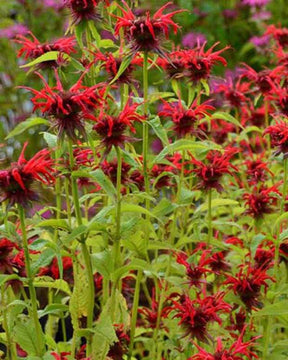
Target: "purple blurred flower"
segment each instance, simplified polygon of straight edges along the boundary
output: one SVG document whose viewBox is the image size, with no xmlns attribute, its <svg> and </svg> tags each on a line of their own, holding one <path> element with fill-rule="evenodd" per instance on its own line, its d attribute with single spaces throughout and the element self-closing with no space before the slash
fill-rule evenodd
<svg viewBox="0 0 288 360">
<path fill-rule="evenodd" d="M 271 38 L 270 35 L 264 35 L 260 36 L 252 36 L 254 37 L 250 38 L 250 42 L 257 48 L 265 48 L 269 43 Z"/>
<path fill-rule="evenodd" d="M 0 29 L 0 38 L 2 38 L 13 39 L 17 34 L 25 35 L 29 32 L 28 28 L 24 25 L 15 23 L 16 24 L 11 25 L 8 27 Z"/>
<path fill-rule="evenodd" d="M 268 4 L 271 0 L 242 0 L 242 4 L 245 5 L 247 5 L 253 7 L 262 7 Z"/>
<path fill-rule="evenodd" d="M 184 47 L 193 48 L 197 46 L 201 46 L 206 40 L 206 36 L 203 34 L 201 33 L 191 32 L 183 36 L 182 40 L 182 44 Z"/>
<path fill-rule="evenodd" d="M 42 4 L 45 7 L 49 7 L 54 9 L 58 11 L 59 10 L 63 8 L 64 6 L 64 0 L 39 0 Z"/>
<path fill-rule="evenodd" d="M 235 19 L 238 15 L 238 13 L 236 9 L 224 9 L 222 12 L 223 17 L 227 19 Z"/>
<path fill-rule="evenodd" d="M 255 12 L 252 16 L 251 19 L 255 21 L 262 21 L 269 20 L 271 17 L 271 12 L 263 10 Z"/>
</svg>

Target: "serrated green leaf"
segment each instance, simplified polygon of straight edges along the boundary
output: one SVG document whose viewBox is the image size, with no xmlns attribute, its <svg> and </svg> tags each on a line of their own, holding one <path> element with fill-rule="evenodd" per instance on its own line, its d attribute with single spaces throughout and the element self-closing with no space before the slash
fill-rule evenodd
<svg viewBox="0 0 288 360">
<path fill-rule="evenodd" d="M 170 203 L 172 202 L 165 198 L 163 198 L 157 205 L 153 210 L 152 213 L 157 217 L 165 216 L 173 212 L 177 206 L 176 204 Z"/>
<path fill-rule="evenodd" d="M 116 190 L 112 182 L 111 181 L 104 173 L 101 169 L 98 169 L 90 173 L 92 176 L 103 189 L 110 197 L 114 199 L 116 196 Z"/>
<path fill-rule="evenodd" d="M 80 225 L 80 226 L 75 228 L 67 237 L 63 239 L 63 243 L 67 246 L 69 246 L 73 240 L 79 238 L 81 235 L 86 234 L 88 229 L 86 225 Z"/>
<path fill-rule="evenodd" d="M 64 304 L 57 303 L 55 304 L 50 304 L 45 307 L 45 309 L 41 310 L 38 311 L 39 318 L 40 318 L 46 315 L 51 314 L 59 316 L 64 312 L 68 310 L 69 308 L 68 306 Z"/>
<path fill-rule="evenodd" d="M 61 279 L 53 280 L 52 278 L 45 276 L 41 276 L 43 277 L 35 277 L 33 283 L 35 287 L 37 287 L 50 288 L 62 291 L 67 294 L 70 295 L 71 295 L 71 291 L 69 285 L 65 280 Z"/>
<path fill-rule="evenodd" d="M 50 219 L 42 221 L 34 226 L 39 227 L 46 227 L 59 228 L 67 230 L 69 230 L 69 226 L 66 220 L 62 219 Z"/>
<path fill-rule="evenodd" d="M 287 301 L 284 300 L 273 304 L 267 305 L 265 307 L 258 311 L 253 313 L 253 315 L 254 317 L 265 316 L 269 315 L 272 316 L 287 315 L 288 313 L 288 306 Z"/>
<path fill-rule="evenodd" d="M 112 84 L 121 76 L 130 64 L 133 58 L 133 56 L 131 55 L 127 55 L 129 56 L 124 57 L 119 68 L 117 73 L 113 79 L 111 80 L 109 84 L 111 85 Z"/>
<path fill-rule="evenodd" d="M 98 272 L 102 275 L 107 278 L 110 278 L 111 273 L 112 273 L 114 268 L 113 259 L 111 254 L 109 251 L 105 250 L 105 251 L 91 255 L 91 259 L 93 270 L 93 272 Z"/>
<path fill-rule="evenodd" d="M 10 139 L 10 138 L 21 134 L 31 127 L 39 125 L 49 125 L 49 121 L 45 119 L 38 117 L 31 117 L 20 123 L 7 135 L 5 139 Z"/>
<path fill-rule="evenodd" d="M 36 341 L 37 337 L 36 335 L 36 331 L 33 320 L 30 320 L 25 323 L 26 322 L 18 322 L 14 328 L 13 331 L 13 336 L 15 340 L 15 342 L 19 344 L 23 350 L 27 352 L 28 354 L 32 356 L 37 354 L 37 349 L 41 347 L 41 344 L 37 344 Z M 44 337 L 42 337 L 43 342 L 42 345 L 42 349 L 44 345 Z"/>
</svg>

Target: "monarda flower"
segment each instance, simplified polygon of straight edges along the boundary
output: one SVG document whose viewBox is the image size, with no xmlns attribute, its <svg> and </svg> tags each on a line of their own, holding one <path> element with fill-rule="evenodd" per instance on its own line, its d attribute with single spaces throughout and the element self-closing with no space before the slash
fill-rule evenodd
<svg viewBox="0 0 288 360">
<path fill-rule="evenodd" d="M 244 200 L 246 200 L 245 204 L 247 208 L 246 213 L 256 219 L 261 219 L 266 214 L 271 214 L 274 210 L 274 205 L 276 204 L 280 194 L 277 188 L 277 184 L 269 188 L 262 186 L 260 188 L 254 187 L 253 192 L 249 194 L 248 192 L 243 195 Z"/>
<path fill-rule="evenodd" d="M 265 129 L 263 135 L 270 134 L 271 144 L 272 147 L 276 147 L 278 148 L 276 152 L 275 151 L 275 155 L 280 155 L 278 154 L 283 153 L 285 159 L 286 158 L 288 157 L 288 124 L 287 122 L 283 120 L 279 120 L 278 122 L 277 120 L 275 125 L 272 125 Z"/>
<path fill-rule="evenodd" d="M 250 84 L 247 82 L 241 82 L 241 79 L 239 79 L 235 82 L 233 82 L 231 78 L 228 78 L 226 82 L 219 85 L 215 88 L 214 92 L 217 93 L 223 93 L 225 101 L 224 104 L 225 105 L 231 108 L 235 108 L 239 110 L 242 107 L 246 106 L 249 101 L 248 97 L 246 95 L 247 93 L 250 89 Z"/>
<path fill-rule="evenodd" d="M 61 140 L 65 134 L 74 141 L 76 142 L 80 136 L 85 137 L 86 134 L 84 124 L 84 119 L 95 119 L 91 114 L 93 110 L 102 104 L 102 98 L 101 96 L 104 92 L 103 84 L 99 84 L 89 87 L 82 85 L 82 80 L 85 74 L 84 72 L 79 80 L 68 90 L 64 90 L 56 71 L 55 72 L 57 83 L 56 87 L 50 87 L 41 74 L 37 73 L 44 83 L 44 88 L 40 91 L 27 87 L 20 87 L 30 91 L 35 95 L 31 100 L 34 105 L 33 111 L 40 109 L 39 110 L 50 117 L 54 123 L 54 127 L 58 130 L 58 136 Z"/>
<path fill-rule="evenodd" d="M 54 280 L 59 279 L 60 279 L 60 274 L 58 260 L 56 257 L 52 260 L 51 264 L 45 267 L 40 268 L 38 275 L 39 276 L 48 276 L 54 279 Z M 73 284 L 73 265 L 72 260 L 70 257 L 66 256 L 62 258 L 63 274 L 63 279 L 68 283 Z"/>
<path fill-rule="evenodd" d="M 202 104 L 198 105 L 196 99 L 191 106 L 187 110 L 183 105 L 181 99 L 176 103 L 169 103 L 162 99 L 164 105 L 162 110 L 157 114 L 160 116 L 171 118 L 173 124 L 172 129 L 178 138 L 184 137 L 189 134 L 192 135 L 197 135 L 197 132 L 201 131 L 196 129 L 197 123 L 200 119 L 208 115 L 208 110 L 214 110 L 214 107 L 211 106 L 206 102 Z"/>
<path fill-rule="evenodd" d="M 126 2 L 122 0 L 124 7 L 117 6 L 121 9 L 123 16 L 121 17 L 113 15 L 117 20 L 115 30 L 115 35 L 119 36 L 120 29 L 124 28 L 124 35 L 131 49 L 135 53 L 139 51 L 148 52 L 152 51 L 158 53 L 162 58 L 166 56 L 161 46 L 161 43 L 164 37 L 168 38 L 169 28 L 172 27 L 175 34 L 180 27 L 171 18 L 176 14 L 186 10 L 177 10 L 171 13 L 163 14 L 163 11 L 172 4 L 170 2 L 161 7 L 151 18 L 149 10 L 144 16 L 136 16 L 131 10 Z"/>
<path fill-rule="evenodd" d="M 99 51 L 93 54 L 94 56 L 94 62 L 102 62 L 101 68 L 105 68 L 108 75 L 108 81 L 112 81 L 116 76 L 124 58 L 120 56 L 116 57 L 111 53 L 104 54 Z M 131 62 L 119 77 L 116 81 L 119 84 L 130 84 L 137 83 L 135 79 L 133 79 L 132 74 L 136 66 L 141 66 L 144 60 L 136 55 L 133 58 Z"/>
<path fill-rule="evenodd" d="M 98 6 L 101 1 L 102 3 L 102 0 L 64 0 L 64 3 L 67 8 L 69 8 L 72 16 L 73 24 L 79 24 L 80 22 L 92 20 L 99 20 L 100 16 L 98 12 Z M 106 5 L 109 5 L 109 0 L 105 0 Z"/>
<path fill-rule="evenodd" d="M 276 25 L 269 25 L 267 29 L 265 34 L 270 35 L 274 36 L 273 37 L 280 47 L 284 48 L 288 46 L 288 28 L 278 28 L 274 26 Z"/>
<path fill-rule="evenodd" d="M 240 336 L 229 348 L 230 349 L 225 349 L 222 343 L 221 338 L 217 338 L 217 345 L 214 354 L 210 353 L 196 344 L 195 345 L 199 352 L 188 359 L 189 360 L 242 360 L 244 355 L 249 360 L 255 358 L 259 357 L 254 353 L 252 349 L 255 345 L 255 339 L 260 337 L 254 337 L 250 340 L 246 342 L 243 342 L 243 338 L 244 332 L 242 332 Z"/>
<path fill-rule="evenodd" d="M 196 83 L 201 80 L 205 80 L 209 78 L 213 65 L 218 63 L 222 63 L 224 66 L 228 65 L 226 61 L 220 54 L 229 48 L 229 46 L 217 51 L 213 52 L 214 48 L 220 43 L 218 42 L 216 43 L 206 51 L 204 49 L 206 45 L 206 41 L 202 46 L 194 49 L 181 51 L 183 57 L 185 65 L 185 75 L 191 82 Z"/>
<path fill-rule="evenodd" d="M 102 140 L 102 144 L 106 147 L 106 154 L 111 150 L 112 146 L 118 146 L 123 148 L 125 142 L 134 140 L 136 140 L 124 134 L 129 128 L 134 134 L 136 130 L 133 125 L 133 122 L 140 122 L 145 120 L 145 116 L 138 114 L 136 111 L 140 104 L 134 104 L 130 105 L 128 101 L 123 110 L 117 115 L 109 115 L 101 112 L 98 118 L 94 120 L 98 122 L 93 126 L 93 130 L 95 130 Z"/>
<path fill-rule="evenodd" d="M 273 281 L 273 278 L 267 275 L 266 270 L 260 268 L 256 269 L 249 265 L 245 268 L 247 269 L 241 268 L 240 271 L 234 276 L 229 276 L 227 280 L 223 284 L 228 284 L 235 294 L 239 296 L 241 300 L 249 311 L 261 308 L 262 304 L 259 299 L 261 295 L 261 289 L 263 286 L 266 292 L 268 287 L 267 280 L 269 279 Z"/>
<path fill-rule="evenodd" d="M 48 185 L 52 184 L 54 181 L 53 173 L 55 172 L 53 168 L 53 161 L 50 157 L 50 150 L 44 149 L 35 154 L 28 162 L 24 157 L 24 153 L 28 143 L 25 143 L 17 163 L 12 163 L 9 169 L 0 171 L 0 189 L 1 191 L 0 202 L 7 200 L 10 205 L 19 204 L 24 207 L 28 207 L 29 202 L 39 200 L 40 197 L 34 186 L 36 182 L 39 182 Z"/>
<path fill-rule="evenodd" d="M 245 68 L 243 72 L 243 76 L 247 77 L 250 80 L 254 82 L 256 86 L 258 91 L 264 95 L 268 94 L 269 93 L 274 90 L 275 90 L 274 79 L 271 70 L 267 69 L 261 71 L 257 73 L 255 70 L 246 64 L 244 64 Z"/>
<path fill-rule="evenodd" d="M 109 162 L 105 159 L 102 163 L 101 161 L 100 167 L 104 173 L 104 174 L 108 176 L 114 185 L 116 185 L 117 181 L 117 169 L 118 163 L 116 158 Z M 122 160 L 121 167 L 121 183 L 125 185 L 129 182 L 129 180 L 128 173 L 131 168 L 131 166 L 127 163 L 123 161 Z"/>
<path fill-rule="evenodd" d="M 206 191 L 215 188 L 218 192 L 222 192 L 224 189 L 220 183 L 221 178 L 225 174 L 234 175 L 230 170 L 231 169 L 238 171 L 236 167 L 230 163 L 231 158 L 239 151 L 236 149 L 230 148 L 226 150 L 224 154 L 217 151 L 210 151 L 206 156 L 206 162 L 202 162 L 192 157 L 191 163 L 196 167 L 191 171 L 194 172 L 200 181 L 198 187 Z"/>
<path fill-rule="evenodd" d="M 35 59 L 44 54 L 51 51 L 58 51 L 59 55 L 58 60 L 45 61 L 40 64 L 38 64 L 38 68 L 48 68 L 57 67 L 62 60 L 63 54 L 67 54 L 68 55 L 72 53 L 76 53 L 75 47 L 76 43 L 75 37 L 62 38 L 49 42 L 41 44 L 37 38 L 30 32 L 32 40 L 22 35 L 18 35 L 15 42 L 21 44 L 22 48 L 18 52 L 18 57 L 24 56 L 25 60 L 30 59 Z"/>
<path fill-rule="evenodd" d="M 157 59 L 157 65 L 165 71 L 169 79 L 179 79 L 183 77 L 184 76 L 185 66 L 185 62 L 182 55 L 181 51 L 174 51 L 166 54 L 165 58 L 162 57 Z"/>
<path fill-rule="evenodd" d="M 14 249 L 19 247 L 16 244 L 5 238 L 0 239 L 0 273 L 3 274 L 9 274 L 13 273 L 13 269 L 12 258 L 11 256 Z M 1 175 L 1 170 L 0 172 L 0 177 Z"/>
<path fill-rule="evenodd" d="M 268 173 L 273 176 L 273 173 L 269 170 L 268 165 L 267 163 L 262 161 L 263 160 L 259 157 L 254 160 L 246 160 L 244 163 L 246 167 L 246 170 L 247 178 L 249 185 L 256 185 L 267 180 L 267 175 Z"/>
<path fill-rule="evenodd" d="M 202 299 L 198 298 L 191 300 L 188 296 L 184 295 L 177 301 L 172 300 L 173 304 L 170 309 L 176 312 L 174 318 L 180 319 L 179 325 L 183 328 L 185 332 L 183 336 L 186 337 L 195 338 L 200 341 L 204 342 L 208 342 L 209 339 L 212 340 L 212 336 L 208 332 L 208 327 L 209 323 L 216 322 L 221 325 L 222 321 L 218 314 L 219 313 L 227 313 L 231 311 L 231 306 L 223 301 L 224 293 L 218 293 L 212 296 L 207 296 Z"/>
</svg>

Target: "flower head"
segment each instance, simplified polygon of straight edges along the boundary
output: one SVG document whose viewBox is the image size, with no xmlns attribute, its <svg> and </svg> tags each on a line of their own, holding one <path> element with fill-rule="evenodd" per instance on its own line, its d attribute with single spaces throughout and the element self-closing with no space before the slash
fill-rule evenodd
<svg viewBox="0 0 288 360">
<path fill-rule="evenodd" d="M 162 110 L 159 112 L 159 116 L 167 117 L 172 119 L 173 124 L 172 129 L 179 138 L 184 137 L 189 134 L 197 134 L 197 130 L 199 133 L 199 130 L 195 129 L 198 121 L 206 115 L 208 115 L 208 110 L 214 110 L 214 107 L 211 106 L 206 102 L 202 104 L 198 105 L 196 99 L 191 106 L 187 110 L 183 105 L 181 99 L 176 103 L 169 103 L 162 99 L 164 105 Z"/>
<path fill-rule="evenodd" d="M 124 7 L 117 6 L 121 9 L 123 17 L 115 16 L 117 19 L 115 30 L 115 35 L 119 35 L 120 29 L 123 28 L 125 37 L 128 42 L 130 47 L 134 52 L 141 51 L 147 52 L 152 51 L 157 53 L 161 56 L 166 56 L 161 46 L 162 38 L 164 37 L 168 38 L 169 28 L 172 27 L 175 34 L 180 27 L 171 18 L 176 14 L 186 10 L 177 10 L 167 14 L 163 14 L 163 11 L 172 3 L 168 3 L 163 6 L 151 17 L 148 10 L 144 16 L 136 16 L 131 10 L 126 2 L 122 0 Z"/>
<path fill-rule="evenodd" d="M 32 38 L 32 40 L 22 35 L 18 35 L 14 41 L 22 45 L 21 49 L 18 52 L 18 57 L 24 56 L 25 59 L 35 59 L 44 54 L 51 51 L 58 51 L 59 55 L 58 60 L 45 61 L 38 65 L 38 68 L 43 68 L 57 67 L 59 61 L 61 61 L 61 55 L 63 58 L 63 53 L 68 55 L 72 53 L 76 53 L 75 47 L 76 43 L 74 35 L 73 37 L 61 38 L 54 41 L 41 44 L 38 39 L 34 36 L 32 32 L 28 32 Z"/>
<path fill-rule="evenodd" d="M 288 28 L 278 28 L 274 26 L 276 25 L 269 25 L 267 29 L 265 35 L 272 35 L 275 40 L 280 47 L 284 48 L 288 46 Z"/>
<path fill-rule="evenodd" d="M 288 158 L 288 123 L 283 120 L 278 120 L 275 125 L 270 126 L 264 130 L 264 135 L 269 134 L 271 139 L 271 145 L 272 147 L 276 147 L 278 148 L 275 154 L 277 155 L 283 152 L 284 158 Z"/>
<path fill-rule="evenodd" d="M 8 200 L 9 205 L 19 204 L 26 207 L 30 201 L 37 200 L 39 199 L 39 194 L 32 188 L 36 181 L 44 184 L 49 185 L 54 182 L 54 176 L 53 161 L 50 157 L 50 150 L 44 149 L 35 154 L 28 162 L 24 157 L 24 153 L 28 143 L 25 143 L 17 163 L 12 163 L 9 169 L 0 171 L 0 185 L 1 193 L 0 202 Z"/>
<path fill-rule="evenodd" d="M 224 190 L 221 184 L 220 185 L 220 180 L 224 174 L 228 174 L 233 175 L 230 169 L 237 171 L 236 167 L 230 163 L 231 159 L 237 151 L 236 149 L 230 148 L 223 154 L 217 151 L 211 151 L 207 154 L 206 158 L 206 162 L 204 162 L 197 160 L 193 157 L 191 163 L 196 167 L 191 171 L 194 172 L 200 181 L 199 185 L 198 187 L 203 189 L 206 191 L 213 188 L 220 192 Z"/>
<path fill-rule="evenodd" d="M 277 201 L 279 192 L 276 185 L 272 186 L 273 187 L 268 188 L 262 185 L 260 188 L 254 187 L 253 192 L 249 194 L 250 193 L 245 193 L 242 197 L 246 200 L 245 204 L 248 208 L 245 212 L 250 215 L 256 219 L 260 219 L 263 218 L 264 214 L 268 214 L 273 212 L 274 210 L 273 206 Z"/>
<path fill-rule="evenodd" d="M 51 88 L 41 74 L 37 73 L 44 83 L 44 87 L 41 91 L 26 87 L 21 87 L 31 91 L 35 95 L 31 100 L 34 105 L 33 111 L 40 109 L 43 114 L 46 114 L 51 117 L 54 124 L 58 131 L 58 137 L 62 138 L 65 134 L 74 141 L 78 140 L 79 135 L 85 137 L 84 118 L 93 119 L 95 118 L 90 113 L 102 103 L 102 99 L 101 95 L 105 90 L 102 83 L 89 87 L 82 85 L 82 80 L 85 72 L 80 78 L 69 90 L 64 90 L 56 71 L 55 74 L 57 81 L 57 85 Z"/>
<path fill-rule="evenodd" d="M 260 302 L 259 298 L 261 294 L 261 289 L 264 285 L 265 290 L 268 288 L 267 279 L 274 280 L 266 274 L 266 270 L 259 268 L 256 269 L 249 265 L 244 270 L 243 266 L 238 273 L 234 276 L 229 276 L 225 283 L 229 285 L 233 290 L 233 292 L 239 296 L 242 301 L 246 306 L 247 310 L 256 309 L 262 307 L 262 303 Z"/>
<path fill-rule="evenodd" d="M 74 24 L 78 24 L 83 21 L 95 20 L 99 20 L 100 16 L 97 9 L 98 5 L 102 0 L 64 0 L 65 6 L 69 8 L 70 9 L 73 21 Z M 105 0 L 105 4 L 109 5 L 109 0 Z"/>
<path fill-rule="evenodd" d="M 132 122 L 140 122 L 145 120 L 145 116 L 138 114 L 136 111 L 140 104 L 134 104 L 130 105 L 128 101 L 123 110 L 119 114 L 114 116 L 106 114 L 102 111 L 97 119 L 97 123 L 93 126 L 93 128 L 101 138 L 103 144 L 106 148 L 106 152 L 109 152 L 113 146 L 118 146 L 123 147 L 125 142 L 134 140 L 130 136 L 129 138 L 125 133 L 129 127 L 132 132 L 136 132 Z"/>
</svg>

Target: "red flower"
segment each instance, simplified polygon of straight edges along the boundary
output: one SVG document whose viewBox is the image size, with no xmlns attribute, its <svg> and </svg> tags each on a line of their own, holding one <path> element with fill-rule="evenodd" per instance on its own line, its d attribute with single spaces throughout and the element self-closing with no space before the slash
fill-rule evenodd
<svg viewBox="0 0 288 360">
<path fill-rule="evenodd" d="M 222 251 L 215 252 L 215 253 L 210 255 L 209 260 L 208 267 L 210 267 L 213 272 L 217 274 L 221 273 L 222 272 L 227 272 L 231 270 L 231 266 L 225 259 L 226 256 L 228 251 L 224 250 Z"/>
<path fill-rule="evenodd" d="M 273 281 L 273 278 L 267 275 L 265 270 L 261 268 L 257 268 L 248 265 L 246 269 L 241 268 L 239 272 L 234 276 L 229 276 L 227 280 L 223 284 L 229 284 L 235 294 L 239 296 L 242 301 L 246 306 L 247 310 L 251 311 L 262 307 L 262 303 L 258 300 L 261 295 L 261 287 L 264 286 L 266 292 L 268 287 L 267 280 L 269 279 Z"/>
<path fill-rule="evenodd" d="M 124 328 L 123 324 L 116 324 L 112 325 L 114 326 L 118 340 L 118 342 L 116 342 L 111 346 L 107 355 L 109 359 L 118 360 L 122 360 L 124 355 L 127 354 L 128 350 L 128 346 L 130 341 L 130 337 L 129 336 L 124 329 Z"/>
<path fill-rule="evenodd" d="M 86 118 L 94 118 L 91 114 L 92 110 L 98 107 L 102 102 L 101 94 L 105 93 L 105 88 L 103 88 L 103 84 L 99 84 L 89 87 L 82 85 L 82 80 L 85 74 L 84 72 L 79 80 L 68 90 L 64 90 L 56 71 L 55 74 L 57 81 L 57 85 L 51 88 L 40 74 L 37 73 L 44 83 L 44 87 L 41 91 L 26 87 L 21 87 L 31 91 L 35 95 L 31 100 L 34 105 L 33 111 L 40 109 L 42 113 L 50 116 L 55 123 L 55 126 L 58 130 L 58 135 L 61 139 L 65 134 L 73 140 L 76 141 L 78 138 L 78 134 L 85 136 L 85 130 L 83 120 Z"/>
<path fill-rule="evenodd" d="M 72 16 L 73 22 L 74 24 L 78 24 L 83 21 L 95 20 L 99 20 L 100 18 L 97 8 L 98 4 L 103 0 L 65 0 L 65 6 L 66 6 L 70 9 Z M 109 0 L 105 0 L 106 5 L 109 5 Z"/>
<path fill-rule="evenodd" d="M 251 185 L 256 185 L 260 182 L 263 182 L 267 180 L 267 173 L 268 173 L 272 175 L 274 174 L 267 168 L 268 164 L 262 161 L 261 158 L 257 158 L 254 160 L 247 160 L 243 163 L 245 164 L 247 169 L 246 171 L 248 182 Z"/>
<path fill-rule="evenodd" d="M 31 201 L 39 199 L 39 196 L 33 187 L 35 182 L 40 182 L 44 184 L 49 185 L 54 182 L 54 177 L 53 161 L 50 157 L 50 152 L 46 148 L 36 153 L 28 162 L 24 157 L 24 153 L 28 143 L 25 143 L 17 163 L 12 163 L 10 169 L 0 171 L 0 188 L 3 195 L 0 198 L 0 202 L 8 200 L 10 205 L 19 204 L 25 207 Z"/>
<path fill-rule="evenodd" d="M 228 65 L 226 61 L 220 54 L 226 50 L 231 47 L 227 46 L 220 50 L 213 52 L 214 48 L 220 43 L 218 42 L 216 43 L 206 51 L 204 49 L 206 45 L 205 41 L 202 46 L 194 49 L 181 51 L 178 55 L 183 56 L 185 67 L 185 75 L 188 79 L 194 83 L 196 83 L 201 80 L 205 80 L 209 78 L 213 65 L 218 63 L 222 63 L 224 66 Z"/>
<path fill-rule="evenodd" d="M 279 120 L 278 122 L 277 120 L 275 125 L 272 125 L 265 129 L 263 135 L 269 134 L 271 139 L 271 146 L 274 147 L 278 147 L 278 149 L 275 154 L 278 155 L 283 152 L 284 158 L 288 158 L 288 123 L 283 120 Z"/>
<path fill-rule="evenodd" d="M 106 148 L 106 154 L 110 151 L 113 145 L 123 147 L 125 142 L 134 140 L 134 139 L 125 135 L 125 132 L 129 127 L 132 132 L 135 132 L 135 128 L 133 126 L 133 122 L 137 121 L 140 122 L 145 120 L 145 116 L 143 116 L 137 113 L 136 110 L 139 106 L 139 104 L 128 105 L 130 104 L 127 101 L 125 108 L 116 116 L 112 116 L 101 112 L 97 119 L 97 123 L 93 126 L 93 130 L 94 130 L 99 134 L 102 139 L 102 143 Z"/>
<path fill-rule="evenodd" d="M 50 265 L 45 267 L 40 268 L 38 275 L 41 276 L 49 276 L 53 278 L 54 280 L 59 279 L 60 279 L 60 274 L 58 260 L 55 256 Z M 70 257 L 66 256 L 62 258 L 63 274 L 63 278 L 66 282 L 71 283 L 73 283 L 73 265 L 72 260 Z"/>
<path fill-rule="evenodd" d="M 105 159 L 100 165 L 100 167 L 104 173 L 108 176 L 113 183 L 115 185 L 116 185 L 117 179 L 117 169 L 118 163 L 116 158 L 109 162 Z M 131 168 L 131 166 L 127 163 L 123 161 L 122 162 L 121 179 L 121 183 L 126 185 L 129 180 L 128 173 Z"/>
<path fill-rule="evenodd" d="M 222 343 L 221 338 L 217 337 L 217 344 L 214 355 L 208 352 L 195 343 L 195 345 L 199 351 L 199 352 L 188 359 L 189 360 L 243 360 L 243 356 L 247 357 L 247 359 L 258 358 L 258 357 L 250 348 L 255 346 L 254 340 L 260 337 L 254 337 L 250 340 L 243 343 L 244 329 L 239 338 L 230 346 L 228 350 L 224 349 Z"/>
<path fill-rule="evenodd" d="M 214 107 L 211 106 L 206 102 L 202 104 L 198 105 L 196 99 L 193 103 L 188 109 L 184 108 L 181 100 L 179 99 L 177 103 L 168 103 L 167 101 L 163 100 L 164 105 L 162 110 L 157 115 L 167 117 L 173 121 L 173 125 L 172 130 L 176 133 L 177 137 L 184 137 L 188 134 L 196 134 L 200 131 L 194 128 L 197 122 L 206 115 L 208 115 L 207 110 L 214 110 Z"/>
<path fill-rule="evenodd" d="M 279 46 L 283 47 L 283 48 L 288 46 L 288 29 L 286 28 L 276 28 L 275 25 L 269 25 L 267 29 L 265 34 L 271 34 L 273 37 L 277 42 Z"/>
<path fill-rule="evenodd" d="M 276 185 L 269 188 L 262 186 L 260 188 L 254 187 L 252 194 L 245 193 L 242 197 L 246 200 L 245 204 L 248 208 L 246 211 L 246 213 L 257 219 L 263 218 L 264 214 L 268 214 L 274 212 L 273 206 L 278 199 L 277 194 L 280 195 Z"/>
<path fill-rule="evenodd" d="M 148 52 L 153 51 L 157 53 L 161 56 L 165 57 L 165 53 L 161 47 L 161 41 L 164 35 L 167 39 L 168 37 L 169 28 L 172 27 L 175 34 L 180 27 L 170 19 L 176 14 L 186 10 L 178 10 L 164 15 L 163 12 L 166 8 L 172 4 L 170 2 L 161 7 L 151 18 L 148 10 L 145 16 L 136 17 L 124 0 L 122 0 L 124 8 L 118 6 L 121 10 L 123 14 L 123 17 L 112 15 L 117 18 L 115 30 L 115 35 L 119 35 L 120 29 L 124 27 L 124 34 L 133 52 L 142 51 Z"/>
<path fill-rule="evenodd" d="M 203 300 L 199 298 L 192 300 L 186 295 L 180 297 L 179 301 L 173 301 L 174 307 L 171 307 L 171 310 L 176 310 L 176 315 L 174 315 L 174 318 L 180 318 L 179 324 L 184 328 L 185 332 L 184 336 L 189 336 L 203 342 L 208 342 L 208 339 L 212 339 L 211 335 L 208 332 L 208 324 L 212 322 L 216 322 L 221 325 L 222 321 L 217 312 L 228 312 L 232 309 L 230 305 L 223 301 L 224 293 L 217 293 L 216 295 L 204 297 Z"/>
<path fill-rule="evenodd" d="M 184 75 L 185 67 L 185 63 L 184 59 L 182 55 L 182 51 L 173 51 L 175 52 L 167 53 L 164 59 L 159 57 L 157 60 L 157 64 L 159 67 L 164 69 L 170 79 L 178 79 L 183 77 Z"/>
<path fill-rule="evenodd" d="M 241 78 L 240 78 L 234 83 L 231 78 L 228 78 L 226 83 L 223 83 L 217 86 L 215 90 L 214 89 L 215 93 L 223 93 L 228 107 L 240 109 L 243 106 L 249 101 L 246 95 L 250 88 L 250 84 L 246 82 L 241 82 Z"/>
<path fill-rule="evenodd" d="M 206 191 L 213 188 L 220 192 L 224 190 L 221 184 L 220 185 L 220 180 L 224 174 L 228 174 L 233 175 L 230 170 L 231 167 L 235 171 L 239 170 L 229 162 L 232 157 L 237 152 L 237 149 L 230 148 L 223 154 L 217 151 L 211 151 L 207 154 L 206 159 L 207 161 L 204 163 L 193 158 L 192 157 L 191 163 L 196 167 L 191 171 L 195 173 L 200 181 L 198 187 Z"/>
<path fill-rule="evenodd" d="M 195 286 L 200 289 L 201 289 L 201 284 L 206 283 L 206 273 L 208 273 L 212 272 L 211 270 L 206 268 L 205 266 L 210 264 L 209 251 L 205 251 L 201 250 L 202 254 L 200 258 L 197 262 L 198 263 L 192 263 L 195 261 L 187 261 L 188 257 L 185 253 L 181 253 L 183 252 L 177 254 L 177 260 L 176 258 L 177 263 L 184 265 L 186 269 L 186 274 L 189 280 L 189 285 L 191 286 Z M 194 251 L 198 253 L 198 250 Z"/>
<path fill-rule="evenodd" d="M 9 274 L 13 273 L 13 265 L 11 260 L 12 260 L 11 256 L 14 248 L 19 248 L 16 244 L 5 238 L 0 239 L 0 273 L 2 274 L 4 273 Z"/>
<path fill-rule="evenodd" d="M 32 37 L 33 41 L 26 37 L 22 35 L 18 35 L 15 42 L 24 46 L 18 51 L 18 57 L 23 55 L 26 60 L 29 58 L 31 59 L 35 59 L 44 54 L 51 51 L 59 51 L 61 55 L 65 54 L 69 55 L 71 53 L 76 53 L 75 46 L 76 44 L 75 37 L 61 38 L 49 43 L 45 43 L 41 44 L 38 39 L 34 36 L 32 32 L 28 32 Z M 38 68 L 43 68 L 54 67 L 58 65 L 57 60 L 53 60 L 49 61 L 45 61 L 38 65 Z"/>
<path fill-rule="evenodd" d="M 123 57 L 116 57 L 111 53 L 102 54 L 99 50 L 98 52 L 93 54 L 95 58 L 94 62 L 101 61 L 102 63 L 101 68 L 105 67 L 105 69 L 109 76 L 109 81 L 113 80 L 117 73 L 123 61 Z M 118 78 L 115 82 L 122 84 L 131 84 L 137 82 L 132 78 L 132 73 L 135 69 L 135 65 L 139 66 L 143 64 L 143 59 L 139 57 L 135 56 L 131 62 L 122 74 Z"/>
<path fill-rule="evenodd" d="M 243 71 L 242 75 L 253 81 L 257 87 L 261 94 L 265 95 L 269 93 L 274 90 L 275 90 L 275 86 L 273 77 L 271 71 L 267 69 L 263 70 L 258 73 L 252 68 L 246 64 L 242 64 L 247 68 Z"/>
</svg>

